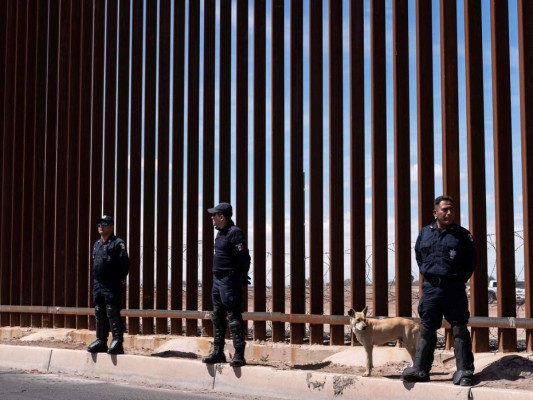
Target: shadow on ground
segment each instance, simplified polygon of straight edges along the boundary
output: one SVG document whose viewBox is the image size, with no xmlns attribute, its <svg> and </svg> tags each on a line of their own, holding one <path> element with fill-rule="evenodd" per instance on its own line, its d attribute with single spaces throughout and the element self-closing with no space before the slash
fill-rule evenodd
<svg viewBox="0 0 533 400">
<path fill-rule="evenodd" d="M 151 354 L 153 357 L 170 358 L 175 357 L 180 358 L 193 359 L 197 359 L 201 358 L 201 357 L 194 353 L 190 352 L 186 352 L 171 350 L 167 350 L 169 351 L 165 351 Z"/>
<path fill-rule="evenodd" d="M 490 364 L 477 374 L 476 375 L 479 381 L 485 382 L 488 381 L 492 381 L 505 380 L 514 382 L 520 380 L 531 380 L 533 377 L 533 360 L 517 355 L 508 355 Z"/>
</svg>

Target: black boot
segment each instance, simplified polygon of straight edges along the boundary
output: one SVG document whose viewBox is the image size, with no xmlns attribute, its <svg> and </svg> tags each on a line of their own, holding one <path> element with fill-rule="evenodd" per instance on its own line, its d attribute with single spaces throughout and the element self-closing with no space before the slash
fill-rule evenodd
<svg viewBox="0 0 533 400">
<path fill-rule="evenodd" d="M 87 348 L 87 351 L 91 353 L 104 353 L 108 351 L 107 343 L 107 339 L 109 332 L 109 326 L 106 314 L 104 308 L 101 306 L 97 305 L 95 306 L 96 326 L 96 335 L 97 339 L 90 344 Z"/>
<path fill-rule="evenodd" d="M 227 362 L 226 357 L 223 350 L 223 345 L 222 347 L 218 345 L 214 345 L 213 348 L 212 352 L 207 356 L 202 359 L 202 362 L 208 364 L 226 363 Z"/>
<path fill-rule="evenodd" d="M 246 365 L 246 361 L 244 357 L 245 348 L 243 347 L 236 347 L 235 349 L 235 353 L 231 361 L 230 362 L 230 366 L 235 367 L 240 367 Z"/>
<path fill-rule="evenodd" d="M 216 310 L 211 314 L 214 332 L 213 350 L 208 356 L 203 358 L 201 362 L 208 364 L 226 363 L 226 357 L 224 353 L 225 338 L 224 338 L 227 326 L 225 316 L 223 317 Z"/>
<path fill-rule="evenodd" d="M 124 354 L 123 341 L 122 339 L 117 338 L 113 338 L 107 351 L 108 354 Z"/>
<path fill-rule="evenodd" d="M 123 341 L 123 326 L 119 308 L 115 306 L 108 305 L 106 308 L 107 314 L 111 327 L 113 338 L 110 344 L 107 354 L 124 354 Z"/>
<path fill-rule="evenodd" d="M 402 381 L 407 382 L 426 382 L 430 381 L 429 372 L 431 369 L 434 357 L 434 352 L 437 340 L 436 332 L 422 326 L 421 327 L 421 332 L 418 344 L 413 367 L 406 368 L 402 374 Z"/>
<path fill-rule="evenodd" d="M 232 336 L 235 353 L 230 364 L 233 367 L 240 367 L 246 365 L 246 361 L 244 357 L 245 347 L 246 343 L 244 339 L 243 325 L 241 320 L 234 319 L 230 321 L 229 325 Z"/>
<path fill-rule="evenodd" d="M 452 327 L 452 331 L 454 338 L 454 351 L 456 359 L 456 364 L 457 370 L 454 374 L 452 380 L 455 385 L 468 386 L 473 386 L 474 364 L 474 359 L 471 347 L 472 347 L 470 334 L 465 325 L 455 325 Z"/>
<path fill-rule="evenodd" d="M 97 339 L 91 343 L 87 348 L 87 351 L 91 353 L 104 353 L 108 351 L 106 340 L 101 339 Z"/>
</svg>

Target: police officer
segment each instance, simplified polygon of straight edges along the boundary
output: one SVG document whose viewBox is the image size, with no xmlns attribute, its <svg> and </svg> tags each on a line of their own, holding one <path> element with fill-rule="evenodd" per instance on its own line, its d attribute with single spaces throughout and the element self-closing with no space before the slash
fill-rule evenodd
<svg viewBox="0 0 533 400">
<path fill-rule="evenodd" d="M 93 353 L 106 352 L 110 354 L 124 354 L 123 337 L 124 327 L 120 313 L 122 297 L 122 285 L 129 271 L 129 259 L 124 241 L 113 234 L 114 221 L 111 216 L 105 215 L 97 219 L 98 232 L 102 237 L 93 244 L 92 258 L 94 282 L 93 289 L 93 301 L 95 306 L 96 326 L 96 340 L 88 346 L 87 351 Z M 108 349 L 107 340 L 110 329 L 112 333 L 112 340 Z"/>
<path fill-rule="evenodd" d="M 209 208 L 208 212 L 211 216 L 213 225 L 218 231 L 214 245 L 213 270 L 213 287 L 212 292 L 213 306 L 212 319 L 214 331 L 214 343 L 212 352 L 202 360 L 204 363 L 211 364 L 227 362 L 224 352 L 225 336 L 227 326 L 226 317 L 227 315 L 235 352 L 230 364 L 234 367 L 239 367 L 247 364 L 244 357 L 245 341 L 243 330 L 245 326 L 242 317 L 242 286 L 247 283 L 247 276 L 250 265 L 250 258 L 246 243 L 245 236 L 241 229 L 235 226 L 232 220 L 232 206 L 227 203 L 221 203 L 213 208 Z"/>
<path fill-rule="evenodd" d="M 474 359 L 471 348 L 471 336 L 466 326 L 470 316 L 465 288 L 465 284 L 474 272 L 476 262 L 474 241 L 469 231 L 454 223 L 455 213 L 453 199 L 449 196 L 440 196 L 435 199 L 433 213 L 435 218 L 432 224 L 424 227 L 419 234 L 415 247 L 416 259 L 424 279 L 418 310 L 421 321 L 420 337 L 413 367 L 405 368 L 401 380 L 409 382 L 428 382 L 437 340 L 436 331 L 440 328 L 443 316 L 451 325 L 455 343 L 456 371 L 453 376 L 454 385 L 469 386 L 473 385 Z"/>
</svg>

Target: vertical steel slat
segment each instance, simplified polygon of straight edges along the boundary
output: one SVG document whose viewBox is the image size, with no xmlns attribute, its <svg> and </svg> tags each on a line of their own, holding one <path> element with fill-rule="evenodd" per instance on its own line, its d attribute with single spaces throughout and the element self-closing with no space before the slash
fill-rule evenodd
<svg viewBox="0 0 533 400">
<path fill-rule="evenodd" d="M 220 53 L 219 100 L 219 163 L 219 201 L 231 202 L 231 42 L 231 1 L 225 0 L 220 0 L 220 45 L 219 49 Z"/>
<path fill-rule="evenodd" d="M 409 42 L 408 19 L 408 0 L 394 0 L 393 5 L 394 90 L 394 126 L 395 198 L 395 264 L 396 316 L 412 317 L 411 293 L 411 225 L 410 154 L 410 117 L 409 80 Z"/>
<path fill-rule="evenodd" d="M 26 69 L 27 23 L 27 1 L 19 1 L 17 4 L 17 23 L 15 63 L 16 62 L 14 79 L 15 91 L 13 120 L 14 120 L 13 140 L 12 181 L 12 187 L 10 195 L 12 196 L 11 257 L 11 305 L 20 305 L 22 291 L 21 288 L 21 266 L 22 258 L 21 249 L 22 235 L 21 224 L 23 212 L 22 203 L 23 192 L 22 188 L 23 178 L 24 134 L 25 126 L 25 114 L 26 78 L 25 73 Z M 20 320 L 21 316 L 18 312 L 11 315 L 11 326 L 20 326 Z"/>
<path fill-rule="evenodd" d="M 12 0 L 7 5 L 6 32 L 6 49 L 5 58 L 6 62 L 5 81 L 4 103 L 3 118 L 4 122 L 2 147 L 3 151 L 2 182 L 2 221 L 1 266 L 0 299 L 2 304 L 10 304 L 11 245 L 12 237 L 11 233 L 12 217 L 11 209 L 12 207 L 12 174 L 14 121 L 13 117 L 14 109 L 15 87 L 14 75 L 16 66 L 15 61 L 16 49 L 15 45 L 16 37 L 16 1 Z M 0 316 L 0 326 L 10 326 L 10 314 L 2 313 Z"/>
<path fill-rule="evenodd" d="M 184 60 L 185 38 L 185 2 L 175 2 L 174 7 L 174 45 L 173 102 L 172 117 L 173 121 L 172 138 L 172 162 L 173 166 L 172 179 L 172 197 L 171 258 L 172 262 L 171 273 L 171 309 L 183 310 L 183 231 L 182 227 L 183 215 L 183 180 L 184 160 Z M 182 334 L 182 319 L 171 319 L 171 334 Z M 208 281 L 203 281 L 204 291 Z M 213 281 L 210 275 L 209 284 Z"/>
<path fill-rule="evenodd" d="M 434 133 L 433 86 L 433 55 L 432 26 L 432 2 L 423 0 L 417 0 L 416 7 L 417 51 L 417 102 L 418 158 L 418 225 L 419 229 L 431 222 L 433 218 L 433 203 L 435 195 L 434 190 Z"/>
<path fill-rule="evenodd" d="M 198 200 L 199 130 L 199 58 L 200 36 L 200 11 L 199 2 L 193 0 L 189 5 L 189 28 L 188 81 L 188 112 L 187 185 L 187 223 L 186 234 L 187 240 L 186 279 L 187 283 L 186 298 L 186 304 L 187 310 L 198 310 Z M 197 332 L 198 320 L 186 319 L 186 336 L 195 336 Z"/>
<path fill-rule="evenodd" d="M 155 240 L 155 176 L 156 114 L 156 81 L 157 27 L 157 2 L 148 2 L 145 4 L 146 10 L 145 76 L 145 96 L 144 100 L 145 108 L 144 131 L 144 173 L 143 220 L 142 277 L 142 285 L 143 309 L 148 310 L 154 309 L 154 283 L 155 267 L 154 262 Z M 143 333 L 154 334 L 154 318 L 148 317 L 142 320 Z"/>
<path fill-rule="evenodd" d="M 26 72 L 25 76 L 26 88 L 25 93 L 25 124 L 23 144 L 23 177 L 22 216 L 21 225 L 31 227 L 31 233 L 25 234 L 24 247 L 21 251 L 21 282 L 24 286 L 26 290 L 21 290 L 21 305 L 31 305 L 33 285 L 32 266 L 34 237 L 33 234 L 33 203 L 35 195 L 34 190 L 34 170 L 33 166 L 34 160 L 34 147 L 36 143 L 35 136 L 35 108 L 36 100 L 35 96 L 36 82 L 37 19 L 38 4 L 31 4 L 27 9 L 27 19 L 26 26 L 27 34 L 26 57 Z M 31 326 L 31 314 L 25 313 L 21 315 L 21 326 Z"/>
<path fill-rule="evenodd" d="M 93 91 L 91 153 L 91 183 L 90 216 L 89 223 L 91 228 L 90 231 L 91 245 L 99 238 L 96 226 L 96 221 L 98 217 L 102 215 L 102 187 L 103 173 L 102 169 L 103 147 L 103 135 L 104 87 L 104 62 L 105 40 L 105 2 L 102 0 L 94 0 L 94 37 L 93 72 Z M 89 318 L 89 326 L 94 329 L 95 323 L 94 317 Z M 91 293 L 93 283 L 91 270 L 90 291 Z M 138 214 L 134 214 L 138 219 Z"/>
<path fill-rule="evenodd" d="M 364 0 L 356 0 L 350 3 L 349 15 L 350 21 L 350 161 L 350 244 L 351 296 L 350 306 L 357 310 L 362 310 L 366 304 L 366 261 L 365 230 L 359 228 L 360 221 L 365 220 L 365 92 L 364 55 L 365 51 L 364 36 Z"/>
<path fill-rule="evenodd" d="M 433 54 L 432 23 L 432 1 L 416 0 L 417 64 L 417 144 L 418 194 L 418 226 L 419 230 L 433 220 L 433 208 L 435 179 L 434 152 L 434 121 L 433 98 Z M 419 273 L 419 297 L 422 293 L 423 278 Z"/>
<path fill-rule="evenodd" d="M 491 0 L 492 77 L 493 97 L 493 106 L 495 181 L 496 238 L 498 245 L 496 251 L 498 289 L 498 300 L 497 304 L 498 316 L 516 317 L 515 280 L 514 221 L 512 165 L 512 140 L 510 78 L 508 2 L 504 0 Z M 516 335 L 516 329 L 498 329 L 498 336 L 499 350 L 503 352 L 516 351 L 517 340 Z"/>
<path fill-rule="evenodd" d="M 44 205 L 43 224 L 44 229 L 43 236 L 43 261 L 46 271 L 43 276 L 43 304 L 53 304 L 54 298 L 54 277 L 53 272 L 55 264 L 54 252 L 55 248 L 55 228 L 56 224 L 55 191 L 57 128 L 58 86 L 58 76 L 57 72 L 58 64 L 59 38 L 59 0 L 50 0 L 48 11 L 48 60 L 46 110 L 47 114 L 46 118 L 45 159 Z M 46 313 L 43 317 L 43 327 L 49 328 L 53 326 L 53 316 Z"/>
<path fill-rule="evenodd" d="M 265 200 L 266 190 L 265 186 L 266 174 L 266 121 L 265 117 L 266 111 L 266 5 L 264 0 L 255 0 L 254 5 L 254 84 L 253 99 L 254 105 L 253 110 L 254 116 L 253 127 L 254 131 L 253 166 L 253 179 L 254 209 L 253 213 L 254 227 L 253 257 L 254 271 L 254 311 L 265 311 L 266 289 L 266 265 L 265 261 L 266 253 L 266 207 Z M 254 321 L 254 340 L 266 340 L 266 321 Z"/>
<path fill-rule="evenodd" d="M 290 74 L 291 78 L 290 95 L 290 187 L 290 292 L 290 312 L 294 314 L 299 313 L 305 313 L 305 243 L 304 192 L 303 149 L 303 1 L 295 0 L 291 2 L 290 19 Z M 304 338 L 305 324 L 299 323 L 291 323 L 290 330 L 290 338 L 291 344 L 302 344 Z"/>
<path fill-rule="evenodd" d="M 76 307 L 89 307 L 89 289 L 90 285 L 89 278 L 92 244 L 90 240 L 90 233 L 94 226 L 90 220 L 90 189 L 91 161 L 90 157 L 91 137 L 91 119 L 92 79 L 93 33 L 93 0 L 84 0 L 82 6 L 82 15 L 83 26 L 82 33 L 80 110 L 79 149 L 79 157 L 78 162 L 79 178 L 77 183 L 79 196 L 78 200 L 78 275 L 77 279 L 78 285 Z M 84 316 L 77 316 L 77 329 L 88 329 L 88 318 Z"/>
<path fill-rule="evenodd" d="M 533 172 L 533 131 L 533 105 L 532 101 L 533 91 L 533 2 L 518 0 L 518 27 L 520 74 L 521 124 L 522 164 L 522 187 L 524 222 L 524 273 L 526 293 L 525 318 L 533 318 L 533 302 L 531 297 L 533 285 L 533 280 L 531 263 L 533 256 L 533 244 L 531 240 L 533 229 Z M 533 330 L 526 329 L 526 343 L 527 351 L 533 351 Z"/>
<path fill-rule="evenodd" d="M 91 149 L 91 223 L 96 225 L 96 219 L 102 215 L 102 177 L 103 177 L 101 165 L 102 164 L 103 134 L 104 87 L 105 31 L 105 0 L 94 0 L 93 10 L 94 18 L 94 39 L 93 70 L 92 74 L 93 78 L 93 106 L 92 125 L 93 127 Z M 93 229 L 93 237 L 96 239 L 98 235 L 96 229 Z"/>
<path fill-rule="evenodd" d="M 206 0 L 204 7 L 204 76 L 203 117 L 203 187 L 202 191 L 203 205 L 201 214 L 202 228 L 202 309 L 206 311 L 213 308 L 211 292 L 212 292 L 212 279 L 213 245 L 214 232 L 211 219 L 206 209 L 214 205 L 214 165 L 215 113 L 215 46 L 216 2 L 212 0 Z M 212 325 L 210 320 L 202 320 L 203 334 L 212 335 Z M 229 170 L 227 162 L 224 166 L 221 162 L 221 169 Z M 228 100 L 220 100 L 220 106 Z M 225 130 L 227 135 L 229 130 L 221 129 L 221 135 Z M 221 7 L 226 2 L 222 2 Z M 221 47 L 223 42 L 221 39 Z"/>
<path fill-rule="evenodd" d="M 59 54 L 58 77 L 58 110 L 57 133 L 57 151 L 56 192 L 56 226 L 55 233 L 56 237 L 55 256 L 54 306 L 65 306 L 66 295 L 65 280 L 66 269 L 67 223 L 67 177 L 69 120 L 70 86 L 70 73 L 69 64 L 71 39 L 70 34 L 70 1 L 60 0 Z M 54 327 L 65 327 L 65 316 L 54 316 Z"/>
<path fill-rule="evenodd" d="M 236 68 L 236 168 L 236 225 L 240 227 L 246 236 L 248 236 L 248 2 L 240 0 L 237 4 L 237 24 L 236 43 L 237 47 Z M 242 307 L 244 311 L 248 310 L 248 288 L 243 286 Z"/>
<path fill-rule="evenodd" d="M 309 99 L 310 109 L 309 117 L 310 121 L 309 132 L 309 220 L 309 254 L 310 258 L 309 265 L 310 271 L 309 275 L 310 287 L 310 314 L 324 315 L 324 260 L 323 223 L 324 219 L 323 156 L 323 29 L 323 0 L 316 0 L 309 3 L 309 36 L 310 40 L 309 69 Z M 310 324 L 310 342 L 314 344 L 324 344 L 324 326 L 320 324 Z"/>
<path fill-rule="evenodd" d="M 80 75 L 81 57 L 81 30 L 82 26 L 81 15 L 81 2 L 73 2 L 71 6 L 70 21 L 71 36 L 70 49 L 70 61 L 69 116 L 67 161 L 67 229 L 78 232 L 78 201 L 79 195 L 78 191 L 79 175 L 79 143 L 81 87 Z M 65 300 L 66 306 L 75 306 L 78 282 L 78 235 L 67 235 L 66 240 Z M 65 324 L 67 328 L 76 328 L 76 316 L 71 316 L 65 316 Z"/>
<path fill-rule="evenodd" d="M 443 173 L 443 193 L 454 198 L 455 217 L 455 223 L 460 224 L 460 197 L 459 174 L 459 153 L 458 96 L 457 45 L 457 23 L 456 0 L 441 0 L 441 80 L 442 102 L 442 151 Z"/>
<path fill-rule="evenodd" d="M 46 83 L 48 39 L 48 1 L 40 0 L 37 7 L 37 31 L 36 68 L 35 117 L 35 141 L 33 149 L 34 162 L 33 167 L 34 172 L 33 190 L 34 194 L 33 205 L 33 227 L 32 231 L 33 241 L 31 305 L 43 306 L 43 294 L 44 262 L 43 258 L 44 220 L 44 198 L 46 122 L 46 104 L 47 92 Z M 32 314 L 31 325 L 37 327 L 42 327 L 42 314 Z"/>
<path fill-rule="evenodd" d="M 26 124 L 25 119 L 26 85 L 27 23 L 27 13 L 28 5 L 26 1 L 18 1 L 17 6 L 16 70 L 15 75 L 15 101 L 13 143 L 13 175 L 11 197 L 12 195 L 12 224 L 11 233 L 12 237 L 11 272 L 11 304 L 21 304 L 22 290 L 21 286 L 23 277 L 21 269 L 22 259 L 21 247 L 22 239 L 21 221 L 23 217 L 23 188 L 24 176 L 23 172 L 24 164 L 24 140 Z M 11 326 L 21 326 L 22 315 L 15 313 L 11 315 Z"/>
<path fill-rule="evenodd" d="M 273 0 L 272 5 L 272 115 L 272 163 L 271 167 L 272 175 L 272 296 L 272 311 L 285 313 L 285 214 L 284 201 L 285 181 L 284 177 L 285 169 L 284 156 L 285 152 L 284 141 L 285 136 L 284 89 L 284 0 Z M 272 322 L 272 342 L 285 341 L 285 323 Z"/>
<path fill-rule="evenodd" d="M 140 305 L 141 243 L 141 184 L 142 174 L 141 165 L 142 143 L 142 110 L 143 106 L 142 91 L 142 85 L 134 83 L 131 87 L 131 102 L 130 119 L 131 123 L 130 142 L 130 160 L 129 179 L 130 183 L 129 198 L 129 235 L 128 240 L 130 263 L 130 270 L 128 280 L 128 308 L 139 309 Z M 131 73 L 132 77 L 142 77 L 143 65 L 143 0 L 134 0 L 132 4 L 132 36 Z M 140 317 L 128 317 L 128 330 L 130 334 L 138 334 L 140 330 Z"/>
<path fill-rule="evenodd" d="M 3 1 L 0 6 L 0 21 L 3 21 L 0 25 L 0 127 L 2 134 L 2 139 L 4 134 L 4 124 L 5 88 L 6 78 L 5 74 L 8 61 L 6 57 L 7 39 L 7 26 L 9 22 L 7 19 L 8 13 L 8 1 Z M 0 183 L 1 181 L 3 166 L 3 155 L 0 150 Z M 2 217 L 0 211 L 0 227 Z M 2 199 L 0 196 L 0 207 L 2 203 Z M 0 230 L 0 244 L 1 242 L 1 228 Z M 1 260 L 0 262 L 0 269 L 1 267 Z M 0 261 L 1 259 L 1 253 L 0 255 Z M 0 250 L 1 252 L 1 245 Z"/>
<path fill-rule="evenodd" d="M 459 163 L 458 96 L 457 46 L 457 23 L 456 0 L 441 0 L 440 14 L 441 22 L 441 82 L 442 100 L 441 104 L 442 122 L 442 152 L 443 174 L 443 194 L 450 195 L 454 199 L 455 217 L 455 223 L 460 224 L 460 200 Z M 451 330 L 446 329 L 446 349 L 452 348 L 453 340 Z"/>
<path fill-rule="evenodd" d="M 168 210 L 169 176 L 169 128 L 170 62 L 170 0 L 161 0 L 160 5 L 159 30 L 159 69 L 158 136 L 158 150 L 157 155 L 158 159 L 157 182 L 157 278 L 156 309 L 168 309 L 168 242 L 169 214 Z M 166 318 L 157 318 L 156 323 L 156 333 L 166 334 L 168 331 Z"/>
<path fill-rule="evenodd" d="M 116 191 L 115 228 L 116 234 L 120 237 L 129 245 L 128 235 L 128 159 L 129 135 L 128 128 L 130 92 L 129 94 L 130 80 L 129 70 L 130 68 L 130 7 L 130 1 L 120 1 L 119 16 L 118 59 L 117 124 L 116 161 Z"/>
<path fill-rule="evenodd" d="M 6 88 L 6 72 L 8 60 L 6 56 L 7 43 L 8 35 L 7 37 L 8 13 L 8 9 L 9 3 L 6 1 L 0 4 L 0 19 L 3 23 L 0 26 L 0 129 L 1 133 L 0 140 L 0 144 L 4 145 L 3 141 L 5 136 L 4 127 L 5 98 Z M 0 199 L 0 280 L 2 277 L 2 244 L 3 240 L 2 223 L 3 213 L 1 212 L 3 203 L 3 199 L 4 195 L 2 183 L 3 179 L 3 163 L 4 155 L 2 150 L 0 150 L 0 190 L 1 194 Z M 0 304 L 4 304 L 2 301 L 2 286 L 0 283 Z M 0 326 L 2 326 L 2 314 L 0 314 Z"/>
<path fill-rule="evenodd" d="M 129 102 L 129 94 L 130 78 L 129 74 L 130 62 L 130 55 L 129 51 L 130 41 L 130 1 L 121 1 L 119 7 L 118 59 L 117 106 L 116 159 L 116 204 L 114 216 L 115 220 L 115 233 L 124 240 L 127 246 L 129 245 L 128 234 L 128 152 L 129 140 L 128 136 Z M 121 300 L 123 309 L 126 305 L 126 296 L 123 296 Z M 126 285 L 123 283 L 123 293 L 126 293 Z"/>
<path fill-rule="evenodd" d="M 95 226 L 97 218 L 102 215 L 102 187 L 103 173 L 102 169 L 103 147 L 103 135 L 104 127 L 103 123 L 104 97 L 104 87 L 105 31 L 105 0 L 94 0 L 94 39 L 93 70 L 93 101 L 91 157 L 91 217 L 90 222 Z M 93 230 L 92 238 L 96 240 L 98 236 L 96 229 Z"/>
<path fill-rule="evenodd" d="M 485 153 L 479 149 L 485 149 L 484 132 L 485 134 L 484 117 L 483 70 L 481 4 L 480 0 L 466 0 L 464 9 L 465 19 L 466 104 L 469 198 L 469 228 L 475 239 L 477 264 L 475 272 L 470 282 L 470 313 L 475 316 L 488 316 L 487 267 L 487 237 L 486 214 Z M 489 335 L 488 328 L 471 328 L 472 338 L 472 344 L 474 352 L 486 352 L 489 348 Z"/>
<path fill-rule="evenodd" d="M 3 241 L 4 235 L 2 223 L 3 219 L 4 187 L 3 189 L 4 171 L 4 158 L 5 144 L 4 142 L 6 135 L 4 128 L 6 105 L 6 72 L 8 69 L 9 60 L 7 56 L 8 40 L 9 39 L 7 26 L 12 23 L 8 19 L 8 9 L 10 4 L 6 1 L 0 5 L 0 20 L 4 21 L 0 26 L 0 55 L 0 127 L 1 133 L 0 142 L 2 145 L 0 152 L 0 189 L 1 193 L 0 200 L 0 284 L 0 304 L 4 304 L 4 290 L 3 286 L 8 283 L 4 279 L 3 270 L 3 258 L 4 250 Z M 4 326 L 4 321 L 7 316 L 0 313 L 0 326 Z"/>
<path fill-rule="evenodd" d="M 330 295 L 331 299 L 330 308 L 331 315 L 343 315 L 344 311 L 344 235 L 343 175 L 343 79 L 342 56 L 343 49 L 342 40 L 342 2 L 337 0 L 329 0 L 329 7 L 329 135 L 329 165 L 330 179 L 329 183 L 330 245 Z M 330 325 L 330 345 L 344 345 L 344 325 Z"/>
<path fill-rule="evenodd" d="M 388 287 L 387 202 L 383 200 L 387 198 L 387 148 L 386 115 L 386 64 L 385 41 L 385 7 L 384 0 L 372 0 L 370 16 L 371 32 L 371 62 L 372 144 L 372 242 L 373 301 L 374 316 L 388 316 Z"/>
<path fill-rule="evenodd" d="M 117 81 L 116 77 L 117 63 L 117 50 L 118 0 L 111 0 L 106 2 L 106 17 L 105 62 L 106 66 L 105 73 L 105 97 L 104 114 L 105 118 L 104 125 L 103 190 L 103 213 L 115 217 L 115 178 L 116 166 L 115 162 L 116 120 L 116 103 L 117 99 L 116 92 Z"/>
</svg>

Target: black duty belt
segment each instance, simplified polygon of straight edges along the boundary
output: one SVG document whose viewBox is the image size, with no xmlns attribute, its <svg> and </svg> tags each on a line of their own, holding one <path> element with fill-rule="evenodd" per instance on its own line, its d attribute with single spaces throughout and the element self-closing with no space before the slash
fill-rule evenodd
<svg viewBox="0 0 533 400">
<path fill-rule="evenodd" d="M 219 270 L 215 272 L 214 271 L 214 275 L 218 278 L 220 278 L 228 276 L 232 276 L 235 274 L 235 270 Z"/>
<path fill-rule="evenodd" d="M 462 282 L 461 278 L 455 277 L 448 277 L 434 276 L 430 276 L 426 278 L 425 279 L 425 280 L 434 286 L 438 286 L 443 284 L 446 283 L 458 282 Z"/>
</svg>

